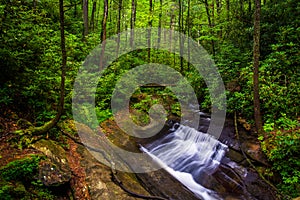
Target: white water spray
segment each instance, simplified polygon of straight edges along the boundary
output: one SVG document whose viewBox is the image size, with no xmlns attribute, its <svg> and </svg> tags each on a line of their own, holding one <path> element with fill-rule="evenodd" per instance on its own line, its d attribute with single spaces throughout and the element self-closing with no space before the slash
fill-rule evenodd
<svg viewBox="0 0 300 200">
<path fill-rule="evenodd" d="M 183 125 L 175 124 L 171 130 L 172 132 L 166 135 L 161 139 L 150 144 L 147 148 L 141 147 L 141 150 L 147 153 L 167 171 L 188 188 L 197 196 L 202 199 L 207 200 L 222 199 L 215 192 L 204 187 L 200 184 L 200 180 L 205 176 L 213 174 L 218 167 L 227 150 L 227 146 L 223 144 L 210 135 L 205 133 L 200 132 L 192 128 Z M 176 130 L 175 127 L 179 127 Z"/>
</svg>

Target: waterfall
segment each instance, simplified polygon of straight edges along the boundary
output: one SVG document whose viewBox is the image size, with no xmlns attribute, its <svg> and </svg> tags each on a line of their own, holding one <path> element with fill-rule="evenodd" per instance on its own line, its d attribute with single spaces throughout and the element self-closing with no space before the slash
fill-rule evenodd
<svg viewBox="0 0 300 200">
<path fill-rule="evenodd" d="M 210 200 L 217 199 L 221 199 L 215 192 L 206 188 L 201 185 L 202 180 L 205 176 L 213 174 L 218 167 L 227 150 L 227 146 L 208 134 L 204 133 L 183 125 L 175 124 L 170 133 L 155 141 L 145 147 L 141 147 L 141 150 L 147 153 L 166 170 L 188 188 L 197 196 L 201 199 Z"/>
</svg>

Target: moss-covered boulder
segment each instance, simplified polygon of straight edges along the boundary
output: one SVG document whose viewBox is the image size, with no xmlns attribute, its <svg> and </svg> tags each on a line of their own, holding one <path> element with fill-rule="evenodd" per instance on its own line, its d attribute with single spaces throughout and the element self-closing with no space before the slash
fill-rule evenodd
<svg viewBox="0 0 300 200">
<path fill-rule="evenodd" d="M 32 145 L 35 149 L 36 149 L 42 152 L 46 155 L 48 159 L 44 161 L 40 162 L 39 171 L 39 178 L 45 186 L 58 186 L 66 183 L 70 181 L 71 177 L 71 171 L 69 165 L 67 161 L 66 154 L 65 150 L 56 142 L 51 140 L 41 140 Z"/>
</svg>

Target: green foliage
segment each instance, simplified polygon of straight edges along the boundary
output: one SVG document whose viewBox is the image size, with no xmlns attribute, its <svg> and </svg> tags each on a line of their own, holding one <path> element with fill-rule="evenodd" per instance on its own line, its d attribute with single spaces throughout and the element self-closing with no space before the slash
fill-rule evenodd
<svg viewBox="0 0 300 200">
<path fill-rule="evenodd" d="M 7 165 L 0 168 L 0 199 L 6 200 L 13 199 L 51 199 L 55 199 L 51 192 L 44 187 L 41 181 L 37 179 L 39 162 L 43 157 L 36 155 L 30 155 L 32 156 L 19 159 L 8 163 Z"/>
<path fill-rule="evenodd" d="M 293 197 L 296 197 L 300 195 L 300 158 L 299 154 L 300 144 L 300 122 L 286 118 L 286 115 L 281 115 L 283 116 L 274 122 L 265 123 L 264 130 L 270 134 L 268 138 L 259 137 L 262 142 L 262 147 L 269 159 L 273 163 L 272 170 L 277 172 L 281 175 L 282 181 L 278 185 L 282 192 Z"/>
<path fill-rule="evenodd" d="M 16 160 L 9 163 L 5 166 L 0 168 L 1 176 L 4 180 L 9 181 L 14 180 L 23 181 L 27 181 L 33 178 L 36 173 L 37 173 L 39 161 L 42 159 L 40 156 L 32 155 L 31 157 L 27 157 L 22 159 Z"/>
</svg>

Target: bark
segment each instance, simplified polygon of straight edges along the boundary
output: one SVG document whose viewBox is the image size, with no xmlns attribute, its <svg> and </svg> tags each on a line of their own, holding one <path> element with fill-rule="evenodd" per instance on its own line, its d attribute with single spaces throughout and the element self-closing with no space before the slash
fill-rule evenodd
<svg viewBox="0 0 300 200">
<path fill-rule="evenodd" d="M 119 35 L 121 28 L 121 18 L 122 4 L 122 0 L 119 0 L 118 3 L 118 14 L 117 29 L 117 35 L 118 33 L 117 42 L 117 47 L 116 52 L 118 58 L 119 49 L 120 45 L 120 35 Z"/>
<path fill-rule="evenodd" d="M 252 0 L 248 0 L 248 13 L 251 13 L 252 11 Z"/>
<path fill-rule="evenodd" d="M 161 35 L 162 21 L 162 8 L 163 0 L 160 0 L 160 7 L 159 20 L 158 29 L 159 27 L 158 32 L 158 38 L 157 43 L 158 43 L 157 47 L 159 48 L 160 47 Z"/>
<path fill-rule="evenodd" d="M 88 0 L 83 0 L 83 20 L 84 28 L 83 35 L 84 37 L 88 35 L 88 28 L 89 30 L 88 23 Z"/>
<path fill-rule="evenodd" d="M 253 38 L 254 42 L 253 51 L 253 68 L 254 72 L 253 76 L 253 80 L 254 106 L 254 117 L 255 121 L 256 129 L 259 134 L 262 134 L 263 130 L 262 125 L 262 119 L 260 109 L 260 105 L 259 84 L 259 68 L 260 48 L 260 15 L 261 5 L 260 0 L 255 0 L 255 4 L 254 23 L 254 34 Z"/>
<path fill-rule="evenodd" d="M 108 15 L 108 0 L 104 0 L 104 7 L 103 12 L 102 25 L 101 38 L 101 42 L 105 41 L 106 39 L 106 27 Z"/>
<path fill-rule="evenodd" d="M 95 29 L 95 15 L 97 6 L 97 2 L 94 0 L 93 3 L 92 11 L 90 25 L 92 31 L 96 30 Z"/>
<path fill-rule="evenodd" d="M 212 30 L 213 26 L 211 17 L 209 11 L 209 9 L 208 0 L 205 0 L 204 2 L 205 4 L 206 12 L 208 20 L 209 27 L 210 31 L 210 34 L 213 35 L 213 31 Z M 211 52 L 214 56 L 215 54 L 215 43 L 212 39 L 211 41 Z"/>
<path fill-rule="evenodd" d="M 151 36 L 152 20 L 152 14 L 153 4 L 152 0 L 149 0 L 149 12 L 148 27 L 149 25 L 148 30 L 148 56 L 147 56 L 148 58 L 148 62 L 150 62 L 151 58 Z"/>
<path fill-rule="evenodd" d="M 190 25 L 191 27 L 190 18 L 190 0 L 188 0 L 188 4 L 187 17 L 186 23 L 187 31 L 187 36 L 190 37 Z M 188 47 L 187 47 L 188 49 L 188 65 L 187 67 L 189 71 L 190 67 L 190 41 L 188 38 L 188 45 L 187 43 Z"/>
<path fill-rule="evenodd" d="M 179 18 L 178 20 L 179 32 L 183 32 L 183 7 L 182 0 L 179 0 Z M 179 38 L 180 52 L 180 72 L 183 73 L 183 47 L 184 49 L 183 43 L 183 39 L 179 34 Z"/>
<path fill-rule="evenodd" d="M 105 48 L 105 43 L 103 43 L 106 39 L 107 36 L 105 35 L 107 34 L 106 31 L 107 31 L 106 29 L 108 13 L 108 0 L 104 0 L 104 7 L 103 12 L 102 27 L 101 36 L 102 48 L 100 56 L 100 69 L 102 69 L 104 63 L 103 63 Z"/>
<path fill-rule="evenodd" d="M 170 17 L 170 28 L 171 32 L 170 30 L 170 36 L 169 41 L 170 47 L 169 51 L 172 51 L 172 46 L 173 40 L 172 40 L 174 28 L 173 21 L 174 21 L 174 17 L 173 10 Z"/>
<path fill-rule="evenodd" d="M 216 0 L 217 12 L 218 19 L 218 23 L 220 23 L 222 21 L 221 18 L 221 10 L 222 4 L 221 0 Z M 218 32 L 218 36 L 221 41 L 222 37 L 222 26 L 221 26 L 219 31 Z"/>
<path fill-rule="evenodd" d="M 134 29 L 135 25 L 136 9 L 136 2 L 137 1 L 133 0 L 131 2 L 131 15 L 130 26 L 131 30 L 130 37 L 130 44 L 131 48 L 133 48 L 134 42 Z"/>
</svg>

